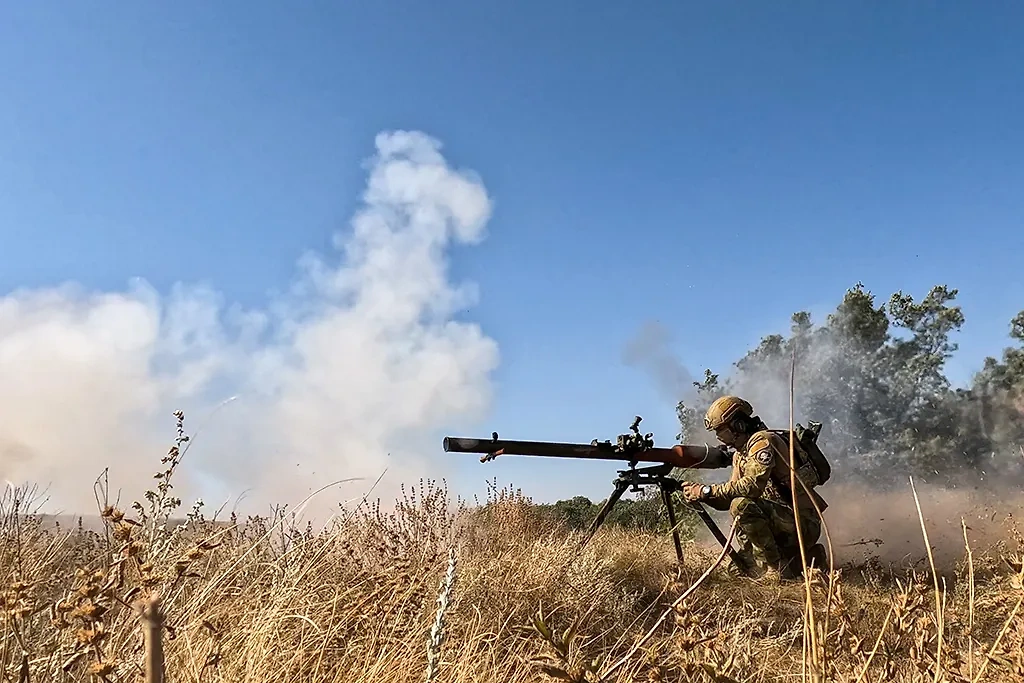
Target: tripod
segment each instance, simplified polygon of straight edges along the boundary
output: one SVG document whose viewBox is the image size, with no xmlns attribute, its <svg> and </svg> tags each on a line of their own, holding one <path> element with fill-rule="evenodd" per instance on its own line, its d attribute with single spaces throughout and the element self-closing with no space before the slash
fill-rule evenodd
<svg viewBox="0 0 1024 683">
<path fill-rule="evenodd" d="M 658 487 L 667 513 L 678 562 L 682 564 L 684 558 L 681 541 L 678 531 L 675 511 L 672 501 L 672 494 L 681 491 L 681 482 L 668 476 L 673 469 L 672 465 L 658 465 L 637 469 L 632 462 L 629 470 L 620 470 L 613 484 L 615 488 L 593 521 L 583 542 L 584 547 L 590 540 L 626 491 L 637 492 L 641 491 L 641 487 L 653 485 Z M 729 557 L 736 567 L 745 573 L 749 572 L 752 567 L 732 548 L 728 538 L 724 535 L 705 508 L 698 502 L 685 501 L 684 505 L 698 515 L 701 520 L 720 544 L 728 549 Z"/>
</svg>

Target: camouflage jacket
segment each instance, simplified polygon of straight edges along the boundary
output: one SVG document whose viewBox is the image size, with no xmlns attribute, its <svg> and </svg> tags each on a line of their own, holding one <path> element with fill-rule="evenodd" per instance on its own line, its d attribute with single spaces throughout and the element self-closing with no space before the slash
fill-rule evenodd
<svg viewBox="0 0 1024 683">
<path fill-rule="evenodd" d="M 733 498 L 762 498 L 774 501 L 791 507 L 789 451 L 789 443 L 777 434 L 767 431 L 760 431 L 751 436 L 744 449 L 734 452 L 732 474 L 728 482 L 712 485 L 708 501 L 713 507 L 724 509 Z M 812 489 L 819 484 L 817 474 L 809 463 L 798 467 L 797 475 L 811 490 L 815 500 L 822 511 L 827 507 L 826 502 Z M 797 503 L 802 512 L 813 512 L 814 506 L 803 487 L 797 482 Z"/>
</svg>

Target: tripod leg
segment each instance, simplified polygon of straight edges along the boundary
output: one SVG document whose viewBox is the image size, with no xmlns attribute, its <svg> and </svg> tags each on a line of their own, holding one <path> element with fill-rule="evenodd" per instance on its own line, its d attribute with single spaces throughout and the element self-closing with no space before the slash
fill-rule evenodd
<svg viewBox="0 0 1024 683">
<path fill-rule="evenodd" d="M 672 502 L 672 494 L 670 490 L 664 486 L 660 487 L 662 499 L 666 509 L 670 525 L 678 562 L 682 566 L 684 558 L 677 526 L 676 516 Z"/>
<path fill-rule="evenodd" d="M 627 489 L 629 483 L 617 483 L 613 492 L 608 499 L 593 521 L 581 546 L 585 546 L 591 539 L 612 509 Z"/>
<path fill-rule="evenodd" d="M 705 508 L 699 502 L 688 502 L 687 506 L 697 514 L 722 546 L 728 549 L 729 556 L 735 566 L 742 571 L 748 572 L 752 569 L 747 562 L 745 562 L 733 548 L 729 542 L 729 539 L 724 535 Z"/>
</svg>

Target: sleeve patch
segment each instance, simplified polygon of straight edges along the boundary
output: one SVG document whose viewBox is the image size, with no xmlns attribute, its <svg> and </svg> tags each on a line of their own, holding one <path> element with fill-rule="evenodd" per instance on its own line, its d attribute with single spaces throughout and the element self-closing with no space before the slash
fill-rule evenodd
<svg viewBox="0 0 1024 683">
<path fill-rule="evenodd" d="M 761 464 L 767 466 L 772 464 L 774 457 L 770 450 L 765 450 L 758 452 L 755 456 L 756 461 Z"/>
</svg>

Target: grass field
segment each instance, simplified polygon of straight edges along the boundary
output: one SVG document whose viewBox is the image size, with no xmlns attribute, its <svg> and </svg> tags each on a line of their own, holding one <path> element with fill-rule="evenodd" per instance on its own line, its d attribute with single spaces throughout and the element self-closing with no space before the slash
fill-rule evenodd
<svg viewBox="0 0 1024 683">
<path fill-rule="evenodd" d="M 478 506 L 453 506 L 445 489 L 428 484 L 414 489 L 389 513 L 371 504 L 361 505 L 330 530 L 295 529 L 284 518 L 236 520 L 226 526 L 196 519 L 161 532 L 159 511 L 175 508 L 165 485 L 137 510 L 106 509 L 103 531 L 55 526 L 24 514 L 26 501 L 10 488 L 3 501 L 2 554 L 5 617 L 1 655 L 5 681 L 140 680 L 145 649 L 136 604 L 153 593 L 160 595 L 168 624 L 163 639 L 168 681 L 533 681 L 557 679 L 573 681 L 787 681 L 821 672 L 820 681 L 1024 681 L 1021 540 L 1010 527 L 985 548 L 975 547 L 933 577 L 927 563 L 898 572 L 878 561 L 858 562 L 805 584 L 767 585 L 728 576 L 715 546 L 689 542 L 685 565 L 679 570 L 667 536 L 605 528 L 581 552 L 579 538 L 537 513 L 536 505 L 507 489 Z M 814 610 L 806 609 L 809 588 Z"/>
</svg>

